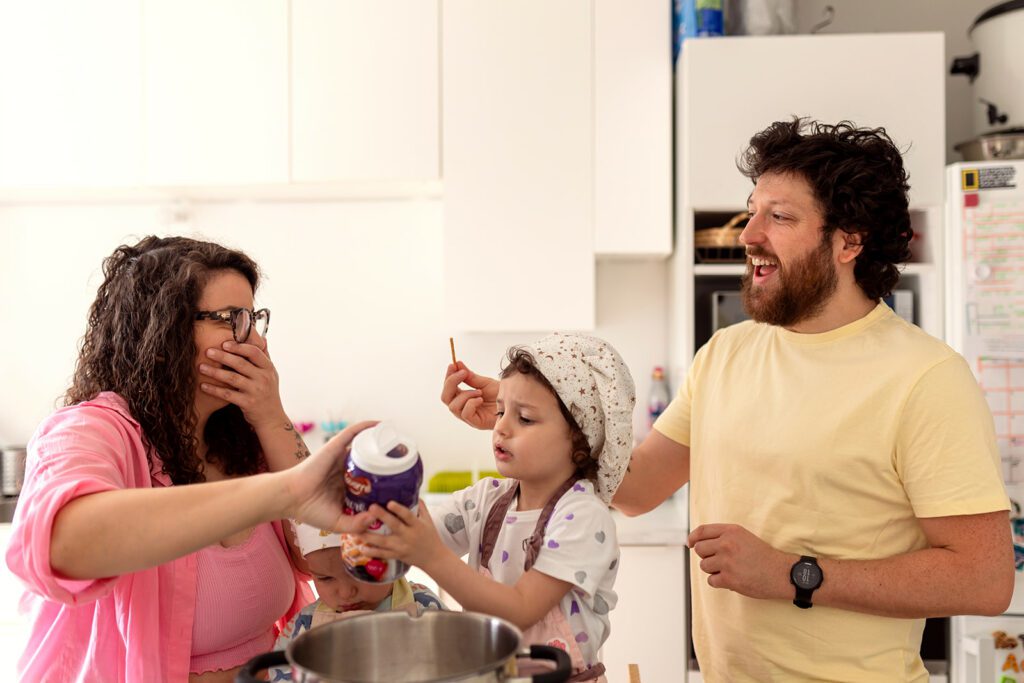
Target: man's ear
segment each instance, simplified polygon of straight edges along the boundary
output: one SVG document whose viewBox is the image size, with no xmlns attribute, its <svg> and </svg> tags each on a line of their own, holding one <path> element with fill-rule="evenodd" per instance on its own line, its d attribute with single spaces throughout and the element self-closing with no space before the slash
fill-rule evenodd
<svg viewBox="0 0 1024 683">
<path fill-rule="evenodd" d="M 862 236 L 859 232 L 848 233 L 840 229 L 836 231 L 838 238 L 842 241 L 841 249 L 838 256 L 840 263 L 849 263 L 856 259 L 863 250 Z"/>
</svg>

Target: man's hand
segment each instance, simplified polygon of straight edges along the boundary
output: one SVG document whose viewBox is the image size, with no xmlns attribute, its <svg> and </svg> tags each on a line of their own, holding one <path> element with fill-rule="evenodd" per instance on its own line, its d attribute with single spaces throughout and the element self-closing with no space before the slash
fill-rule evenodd
<svg viewBox="0 0 1024 683">
<path fill-rule="evenodd" d="M 492 378 L 473 373 L 462 361 L 455 364 L 450 364 L 447 369 L 441 396 L 441 400 L 457 418 L 478 429 L 485 430 L 493 428 L 496 421 L 498 386 L 499 382 Z M 461 382 L 469 385 L 472 389 L 459 389 Z"/>
<path fill-rule="evenodd" d="M 741 526 L 729 524 L 706 524 L 693 529 L 686 542 L 701 558 L 700 569 L 709 575 L 707 581 L 713 588 L 725 588 L 753 598 L 768 599 L 792 599 L 795 591 L 789 580 L 790 568 L 800 557 L 778 551 Z"/>
</svg>

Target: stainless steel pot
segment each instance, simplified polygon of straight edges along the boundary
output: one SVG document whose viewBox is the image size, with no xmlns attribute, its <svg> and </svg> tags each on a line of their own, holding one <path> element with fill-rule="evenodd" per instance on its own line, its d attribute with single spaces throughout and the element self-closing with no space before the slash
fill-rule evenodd
<svg viewBox="0 0 1024 683">
<path fill-rule="evenodd" d="M 567 681 L 571 673 L 571 663 L 567 654 L 558 648 L 534 645 L 526 652 L 520 650 L 521 632 L 508 621 L 478 613 L 430 611 L 415 617 L 402 611 L 363 615 L 322 625 L 301 634 L 282 652 L 265 653 L 250 660 L 237 675 L 236 683 L 257 683 L 256 673 L 273 666 L 290 666 L 295 683 L 435 683 L 446 682 L 475 683 L 528 680 L 538 683 L 556 683 Z M 554 660 L 556 669 L 525 679 L 515 679 L 517 658 Z"/>
<path fill-rule="evenodd" d="M 0 470 L 2 470 L 2 479 L 0 479 L 0 492 L 5 496 L 15 496 L 20 494 L 24 479 L 27 453 L 24 446 L 2 448 L 2 459 L 0 459 Z"/>
<path fill-rule="evenodd" d="M 953 147 L 962 154 L 965 161 L 983 161 L 1024 159 L 1024 131 L 1015 133 L 993 134 L 978 137 L 958 144 Z"/>
</svg>

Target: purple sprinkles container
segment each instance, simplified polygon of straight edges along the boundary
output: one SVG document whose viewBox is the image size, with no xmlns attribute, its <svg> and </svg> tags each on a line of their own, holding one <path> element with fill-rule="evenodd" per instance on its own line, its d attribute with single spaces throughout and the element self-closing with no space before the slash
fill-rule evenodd
<svg viewBox="0 0 1024 683">
<path fill-rule="evenodd" d="M 411 440 L 399 434 L 390 424 L 383 422 L 359 433 L 353 440 L 344 476 L 346 488 L 344 510 L 346 514 L 354 515 L 367 510 L 374 502 L 384 508 L 392 499 L 412 510 L 416 509 L 419 500 L 418 493 L 422 482 L 423 470 L 417 449 Z M 390 583 L 404 575 L 409 567 L 399 560 L 373 558 L 366 553 L 363 547 L 347 535 L 343 535 L 341 550 L 346 570 L 357 580 L 370 583 Z M 390 534 L 387 525 L 379 523 L 370 529 L 372 533 Z"/>
</svg>

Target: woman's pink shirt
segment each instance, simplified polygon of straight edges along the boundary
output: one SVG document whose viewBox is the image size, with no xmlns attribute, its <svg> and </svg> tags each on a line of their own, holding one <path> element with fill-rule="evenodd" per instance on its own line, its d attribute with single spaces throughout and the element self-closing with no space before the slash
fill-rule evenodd
<svg viewBox="0 0 1024 683">
<path fill-rule="evenodd" d="M 5 561 L 26 586 L 20 609 L 31 617 L 27 647 L 19 662 L 19 679 L 55 683 L 96 681 L 127 683 L 188 681 L 197 582 L 197 562 L 195 553 L 153 568 L 116 577 L 94 580 L 71 580 L 55 575 L 50 562 L 51 533 L 55 516 L 66 503 L 80 496 L 115 489 L 163 487 L 173 485 L 156 457 L 152 469 L 147 460 L 140 426 L 131 416 L 125 401 L 115 393 L 105 392 L 90 401 L 57 410 L 41 424 L 30 442 L 25 481 L 15 516 Z M 313 600 L 306 576 L 294 568 L 295 588 L 292 604 L 276 625 L 279 631 L 302 606 Z M 277 537 L 287 553 L 287 545 L 279 522 L 272 523 Z"/>
</svg>

